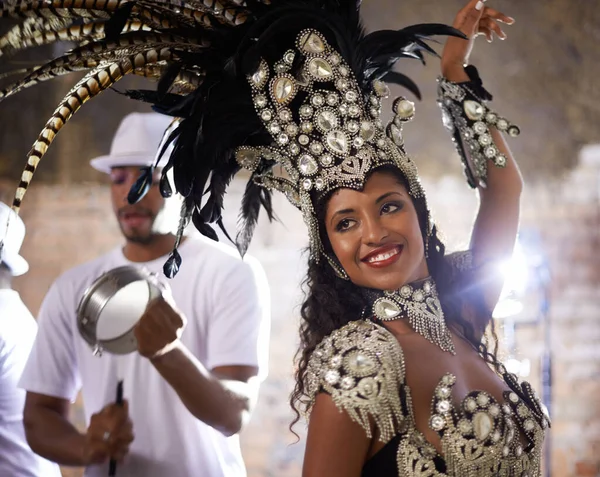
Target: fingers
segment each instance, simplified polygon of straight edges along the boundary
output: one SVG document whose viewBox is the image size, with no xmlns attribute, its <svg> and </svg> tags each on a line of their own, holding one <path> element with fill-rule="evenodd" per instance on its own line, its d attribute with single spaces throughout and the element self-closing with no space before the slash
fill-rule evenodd
<svg viewBox="0 0 600 477">
<path fill-rule="evenodd" d="M 489 42 L 493 41 L 493 33 L 495 33 L 498 38 L 502 40 L 506 39 L 506 35 L 500 27 L 497 22 L 488 17 L 484 17 L 479 23 L 478 32 L 484 34 Z"/>
<path fill-rule="evenodd" d="M 181 312 L 169 302 L 161 298 L 158 298 L 149 304 L 141 320 L 142 326 L 146 325 L 150 326 L 151 325 L 162 331 L 168 331 L 172 329 L 179 329 L 185 325 L 185 318 Z"/>
<path fill-rule="evenodd" d="M 103 462 L 109 458 L 121 460 L 126 456 L 129 451 L 129 447 L 134 438 L 133 429 L 133 425 L 128 416 L 128 402 L 124 400 L 123 405 L 111 404 L 102 409 L 98 414 L 93 415 L 86 435 L 87 447 L 87 453 L 92 462 L 97 463 Z"/>
<path fill-rule="evenodd" d="M 120 461 L 128 454 L 130 445 L 134 441 L 133 427 L 131 421 L 127 419 L 126 423 L 116 430 L 114 435 L 109 442 L 109 449 L 110 457 L 116 460 Z"/>
<path fill-rule="evenodd" d="M 491 43 L 493 40 L 493 36 L 492 31 L 488 28 L 482 27 L 480 26 L 478 30 L 478 35 L 483 35 L 485 36 L 487 41 Z"/>
<path fill-rule="evenodd" d="M 162 298 L 159 298 L 149 303 L 143 315 L 137 324 L 134 329 L 134 335 L 137 339 L 138 351 L 142 356 L 151 357 L 166 349 L 181 337 L 184 328 L 186 324 L 186 318 L 178 309 Z"/>
<path fill-rule="evenodd" d="M 473 29 L 478 23 L 483 13 L 484 7 L 484 1 L 480 0 L 472 0 L 458 13 L 457 19 L 462 31 L 468 34 L 468 32 L 473 30 Z"/>
<path fill-rule="evenodd" d="M 510 25 L 514 24 L 515 21 L 514 18 L 508 16 L 492 8 L 488 7 L 486 7 L 484 11 L 484 16 L 490 17 L 491 18 L 497 21 Z"/>
</svg>

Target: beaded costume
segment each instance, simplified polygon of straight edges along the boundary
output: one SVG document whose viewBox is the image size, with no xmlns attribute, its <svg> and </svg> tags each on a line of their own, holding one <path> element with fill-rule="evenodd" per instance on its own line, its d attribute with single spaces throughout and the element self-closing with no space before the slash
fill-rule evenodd
<svg viewBox="0 0 600 477">
<path fill-rule="evenodd" d="M 173 193 L 166 173 L 172 168 L 175 190 L 183 196 L 180 233 L 189 220 L 206 236 L 217 238 L 210 224 L 221 225 L 223 197 L 230 181 L 243 168 L 250 176 L 242 202 L 241 222 L 235 241 L 241 253 L 246 252 L 262 205 L 271 218 L 271 190 L 279 190 L 300 210 L 309 229 L 311 260 L 327 260 L 341 281 L 349 279 L 337 260 L 323 245 L 318 213 L 329 193 L 340 188 L 361 189 L 372 172 L 383 166 L 397 169 L 406 180 L 408 192 L 414 200 L 426 201 L 415 165 L 405 152 L 402 128 L 414 115 L 414 105 L 404 97 L 393 101 L 394 119 L 385 126 L 381 120 L 382 100 L 390 94 L 385 82 L 399 83 L 419 95 L 415 83 L 392 69 L 399 58 L 423 59 L 424 53 L 433 51 L 426 41 L 432 35 L 465 36 L 447 25 L 419 24 L 395 31 L 363 32 L 357 0 L 35 0 L 4 0 L 1 15 L 25 19 L 0 40 L 0 53 L 9 54 L 26 47 L 67 39 L 77 46 L 69 53 L 27 73 L 26 77 L 1 91 L 0 100 L 27 87 L 71 71 L 88 71 L 60 104 L 32 148 L 12 207 L 18 210 L 33 173 L 58 131 L 84 103 L 130 73 L 160 80 L 157 90 L 127 91 L 130 97 L 152 103 L 155 109 L 175 119 L 165 138 L 163 150 L 174 146 L 160 184 L 164 197 Z M 386 447 L 363 467 L 363 475 L 482 477 L 540 476 L 541 443 L 548 420 L 528 383 L 521 385 L 500 366 L 497 370 L 510 390 L 499 403 L 485 392 L 473 391 L 458 404 L 452 399 L 453 375 L 441 376 L 432 401 L 430 426 L 441 437 L 443 458 L 415 428 L 410 389 L 405 382 L 404 355 L 398 342 L 384 327 L 365 319 L 342 326 L 319 344 L 309 361 L 306 386 L 310 398 L 323 391 L 371 436 L 371 421 Z M 482 89 L 440 80 L 440 103 L 473 187 L 485 180 L 488 161 L 501 168 L 507 162 L 493 142 L 488 125 L 517 136 L 518 128 L 488 108 Z M 390 291 L 373 291 L 371 314 L 382 321 L 406 317 L 418 333 L 450 354 L 454 348 L 432 280 Z M 152 180 L 152 169 L 141 175 L 129 198 L 138 201 Z M 175 248 L 164 270 L 169 277 L 177 273 L 182 261 Z M 433 227 L 428 213 L 422 228 L 426 253 Z M 378 461 L 391 453 L 393 462 L 389 471 L 382 471 Z M 475 167 L 466 160 L 465 144 Z M 467 264 L 469 255 L 459 257 Z"/>
<path fill-rule="evenodd" d="M 372 433 L 370 419 L 374 424 L 381 441 L 393 446 L 396 467 L 399 477 L 431 476 L 476 477 L 532 477 L 541 475 L 541 451 L 544 434 L 549 422 L 537 397 L 528 383 L 519 384 L 516 377 L 500 366 L 498 371 L 511 391 L 504 391 L 504 402 L 498 402 L 485 391 L 472 391 L 457 405 L 453 404 L 452 391 L 455 378 L 450 372 L 441 378 L 432 398 L 429 427 L 437 432 L 442 442 L 443 458 L 416 428 L 414 419 L 410 389 L 405 382 L 405 366 L 402 350 L 395 337 L 383 327 L 367 320 L 353 321 L 335 331 L 318 345 L 310 360 L 306 385 L 309 397 L 314 400 L 318 392 L 325 392 L 331 395 L 336 405 L 362 426 L 370 438 Z M 374 461 L 384 459 L 377 454 L 365 466 L 362 476 L 389 475 L 376 472 L 389 463 Z M 525 436 L 526 446 L 520 442 L 520 432 Z M 385 454 L 386 447 L 380 453 Z"/>
</svg>

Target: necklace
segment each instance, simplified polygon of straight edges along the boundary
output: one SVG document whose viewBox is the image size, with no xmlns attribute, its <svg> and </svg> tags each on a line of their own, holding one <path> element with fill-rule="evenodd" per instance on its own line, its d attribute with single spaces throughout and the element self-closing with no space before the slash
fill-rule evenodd
<svg viewBox="0 0 600 477">
<path fill-rule="evenodd" d="M 452 354 L 456 354 L 451 335 L 447 326 L 434 281 L 430 277 L 423 280 L 402 286 L 399 290 L 385 291 L 371 289 L 365 290 L 365 295 L 369 303 L 371 315 L 384 322 L 407 318 L 412 328 L 431 343 Z"/>
</svg>

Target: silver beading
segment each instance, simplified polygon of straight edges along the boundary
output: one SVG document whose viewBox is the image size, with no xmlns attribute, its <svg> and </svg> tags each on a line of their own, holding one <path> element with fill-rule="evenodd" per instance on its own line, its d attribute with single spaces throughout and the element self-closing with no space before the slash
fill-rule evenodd
<svg viewBox="0 0 600 477">
<path fill-rule="evenodd" d="M 320 32 L 308 28 L 297 35 L 296 50 L 288 50 L 280 61 L 270 65 L 263 59 L 254 73 L 248 77 L 257 114 L 273 140 L 272 145 L 259 147 L 243 146 L 236 150 L 236 159 L 242 167 L 251 171 L 255 182 L 265 187 L 283 192 L 291 203 L 301 210 L 309 231 L 311 256 L 318 261 L 320 255 L 324 255 L 340 277 L 344 277 L 344 273 L 335 259 L 326 253 L 320 239 L 315 203 L 328 192 L 340 188 L 361 189 L 370 172 L 383 165 L 391 165 L 399 169 L 407 181 L 410 195 L 414 198 L 425 198 L 415 165 L 405 152 L 401 126 L 414 117 L 414 104 L 401 96 L 393 102 L 394 119 L 384 128 L 380 118 L 382 98 L 389 96 L 389 88 L 382 81 L 375 81 L 369 94 L 365 96 L 341 54 L 332 48 Z M 263 161 L 280 165 L 283 173 L 276 175 L 270 167 L 268 173 L 260 174 L 256 172 Z M 431 225 L 428 217 L 425 234 L 431 233 Z"/>
<path fill-rule="evenodd" d="M 464 166 L 469 185 L 474 188 L 480 185 L 485 185 L 489 160 L 497 167 L 505 167 L 507 159 L 494 142 L 490 129 L 492 127 L 513 137 L 519 136 L 520 132 L 519 128 L 487 107 L 485 103 L 465 83 L 454 83 L 440 76 L 438 80 L 438 103 L 442 111 L 442 118 L 444 126 L 453 134 L 453 139 Z"/>
<path fill-rule="evenodd" d="M 372 297 L 377 293 L 381 295 L 372 302 L 371 309 L 374 316 L 382 321 L 389 321 L 407 318 L 412 328 L 426 339 L 445 351 L 455 354 L 455 350 L 451 335 L 447 326 L 434 281 L 429 278 L 417 283 L 403 285 L 399 290 L 379 292 L 371 292 Z"/>
</svg>

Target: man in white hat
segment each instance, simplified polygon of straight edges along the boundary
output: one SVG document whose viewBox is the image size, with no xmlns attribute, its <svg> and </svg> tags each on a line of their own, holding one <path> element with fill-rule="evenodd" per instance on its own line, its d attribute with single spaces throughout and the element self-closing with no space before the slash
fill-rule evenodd
<svg viewBox="0 0 600 477">
<path fill-rule="evenodd" d="M 27 262 L 19 253 L 25 234 L 25 224 L 6 204 L 0 202 L 0 298 L 0 476 L 21 477 L 60 477 L 60 471 L 57 465 L 42 458 L 33 452 L 26 441 L 23 423 L 23 410 L 25 399 L 25 391 L 18 388 L 17 384 L 25 365 L 36 336 L 37 326 L 35 320 L 21 299 L 18 292 L 12 289 L 12 277 L 25 274 L 29 267 Z M 6 227 L 10 217 L 10 227 Z"/>
<path fill-rule="evenodd" d="M 183 260 L 179 273 L 169 282 L 173 300 L 159 300 L 149 306 L 135 328 L 139 352 L 119 357 L 105 353 L 98 359 L 77 331 L 76 308 L 87 287 L 104 272 L 120 266 L 137 264 L 162 275 L 162 268 L 175 242 L 175 236 L 165 228 L 168 203 L 160 194 L 156 181 L 141 201 L 132 205 L 127 202 L 128 192 L 142 170 L 152 165 L 169 118 L 156 114 L 134 114 L 124 118 L 114 138 L 110 154 L 93 160 L 91 166 L 110 175 L 113 209 L 124 238 L 124 245 L 94 260 L 67 271 L 51 287 L 43 303 L 38 320 L 40 331 L 20 384 L 28 391 L 25 409 L 25 422 L 29 444 L 37 453 L 64 466 L 86 466 L 85 477 L 107 476 L 109 458 L 121 460 L 116 474 L 131 477 L 229 477 L 246 475 L 237 434 L 247 420 L 257 395 L 258 383 L 266 374 L 269 315 L 268 288 L 264 272 L 254 259 L 241 259 L 234 249 L 203 238 L 187 237 L 178 248 Z M 80 389 L 83 396 L 87 428 L 85 433 L 79 433 L 68 420 L 70 405 Z M 114 405 L 118 368 L 124 383 L 125 406 Z"/>
</svg>

